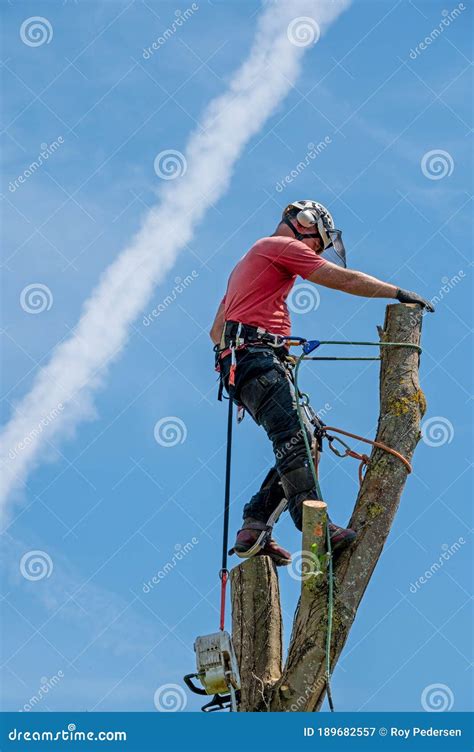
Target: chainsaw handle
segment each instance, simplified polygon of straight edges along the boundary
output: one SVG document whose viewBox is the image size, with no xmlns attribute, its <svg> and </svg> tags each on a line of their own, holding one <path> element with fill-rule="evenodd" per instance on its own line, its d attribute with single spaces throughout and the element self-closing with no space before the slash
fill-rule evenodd
<svg viewBox="0 0 474 752">
<path fill-rule="evenodd" d="M 202 688 L 197 686 L 193 683 L 192 679 L 198 676 L 195 672 L 194 674 L 189 674 L 184 676 L 183 679 L 186 685 L 190 690 L 196 694 L 203 695 L 207 695 L 207 692 Z"/>
<path fill-rule="evenodd" d="M 201 708 L 202 711 L 207 713 L 214 712 L 225 709 L 229 709 L 230 705 L 226 705 L 226 703 L 230 702 L 230 695 L 223 695 L 215 694 L 212 699 Z"/>
</svg>

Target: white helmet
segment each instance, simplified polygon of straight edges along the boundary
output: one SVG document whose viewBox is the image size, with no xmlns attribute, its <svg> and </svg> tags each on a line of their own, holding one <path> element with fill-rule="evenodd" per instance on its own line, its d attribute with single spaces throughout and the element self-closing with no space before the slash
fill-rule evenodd
<svg viewBox="0 0 474 752">
<path fill-rule="evenodd" d="M 321 239 L 324 251 L 329 248 L 333 248 L 335 255 L 335 262 L 345 267 L 346 265 L 346 256 L 341 231 L 336 229 L 334 221 L 332 216 L 328 209 L 321 203 L 311 200 L 301 200 L 290 203 L 284 210 L 282 216 L 282 221 L 286 223 L 292 230 L 296 238 L 299 240 L 310 237 L 317 237 Z M 318 232 L 312 233 L 299 233 L 292 221 L 292 217 L 302 226 L 306 228 L 316 227 Z"/>
</svg>

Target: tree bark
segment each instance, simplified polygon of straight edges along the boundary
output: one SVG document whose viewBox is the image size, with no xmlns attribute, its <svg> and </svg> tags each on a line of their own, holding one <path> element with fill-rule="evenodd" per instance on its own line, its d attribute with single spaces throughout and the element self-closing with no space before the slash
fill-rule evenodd
<svg viewBox="0 0 474 752">
<path fill-rule="evenodd" d="M 257 675 L 265 678 L 264 703 L 259 702 L 255 689 L 245 688 L 246 701 L 241 710 L 300 711 L 319 710 L 326 693 L 325 651 L 327 631 L 327 580 L 323 578 L 308 589 L 303 578 L 301 598 L 295 617 L 287 660 L 281 676 L 277 677 L 271 659 L 281 642 L 281 631 L 274 623 L 281 618 L 280 605 L 274 601 L 279 589 L 275 570 L 271 582 L 272 596 L 264 599 L 264 592 L 269 583 L 258 573 L 266 557 L 259 557 L 259 564 L 252 560 L 232 571 L 233 584 L 240 581 L 239 570 L 248 569 L 246 600 L 240 599 L 233 619 L 234 639 L 244 636 L 246 661 L 256 661 L 251 651 L 258 650 L 261 656 Z M 334 562 L 334 615 L 331 648 L 331 669 L 333 669 L 345 644 L 359 605 L 381 553 L 396 513 L 408 471 L 400 460 L 376 447 L 371 454 L 367 471 L 356 501 L 350 524 L 357 533 L 356 542 Z M 395 449 L 410 461 L 420 437 L 420 424 L 426 405 L 418 380 L 419 353 L 414 349 L 381 347 L 380 410 L 376 439 Z M 387 307 L 384 327 L 379 332 L 381 341 L 419 344 L 422 320 L 421 307 L 412 305 L 391 305 Z M 261 606 L 258 622 L 249 614 L 249 605 L 258 602 Z M 249 679 L 248 664 L 244 660 L 243 683 Z M 260 645 L 265 645 L 265 651 L 261 652 Z M 267 631 L 268 622 L 273 628 Z"/>
<path fill-rule="evenodd" d="M 295 711 L 304 709 L 311 694 L 314 679 L 320 668 L 325 666 L 325 642 L 318 639 L 320 635 L 325 635 L 328 617 L 326 536 L 327 506 L 324 502 L 306 500 L 303 504 L 303 531 L 301 577 L 301 594 L 295 617 L 285 672 L 278 684 L 278 693 L 271 692 L 285 703 L 280 709 Z M 324 676 L 322 689 L 325 685 Z"/>
<path fill-rule="evenodd" d="M 268 693 L 282 675 L 282 621 L 280 603 L 279 583 L 275 565 L 268 556 L 255 556 L 232 570 L 230 574 L 231 586 L 233 642 L 241 677 L 241 692 L 239 706 L 241 712 L 268 710 Z"/>
</svg>

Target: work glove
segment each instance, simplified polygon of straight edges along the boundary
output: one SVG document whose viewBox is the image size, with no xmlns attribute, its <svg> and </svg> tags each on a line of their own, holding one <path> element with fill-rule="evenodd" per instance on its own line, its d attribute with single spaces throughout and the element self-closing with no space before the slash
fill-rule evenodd
<svg viewBox="0 0 474 752">
<path fill-rule="evenodd" d="M 433 313 L 435 309 L 431 303 L 416 293 L 405 290 L 398 288 L 395 298 L 402 303 L 415 303 L 420 305 L 428 311 Z"/>
</svg>

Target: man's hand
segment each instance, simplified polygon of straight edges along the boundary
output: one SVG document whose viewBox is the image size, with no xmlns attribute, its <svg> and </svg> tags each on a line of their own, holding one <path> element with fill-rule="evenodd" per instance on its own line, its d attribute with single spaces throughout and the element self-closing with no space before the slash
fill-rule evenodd
<svg viewBox="0 0 474 752">
<path fill-rule="evenodd" d="M 396 299 L 403 303 L 415 303 L 420 305 L 428 311 L 433 313 L 435 310 L 434 306 L 428 301 L 416 293 L 404 290 L 399 288 L 396 294 Z"/>
</svg>

